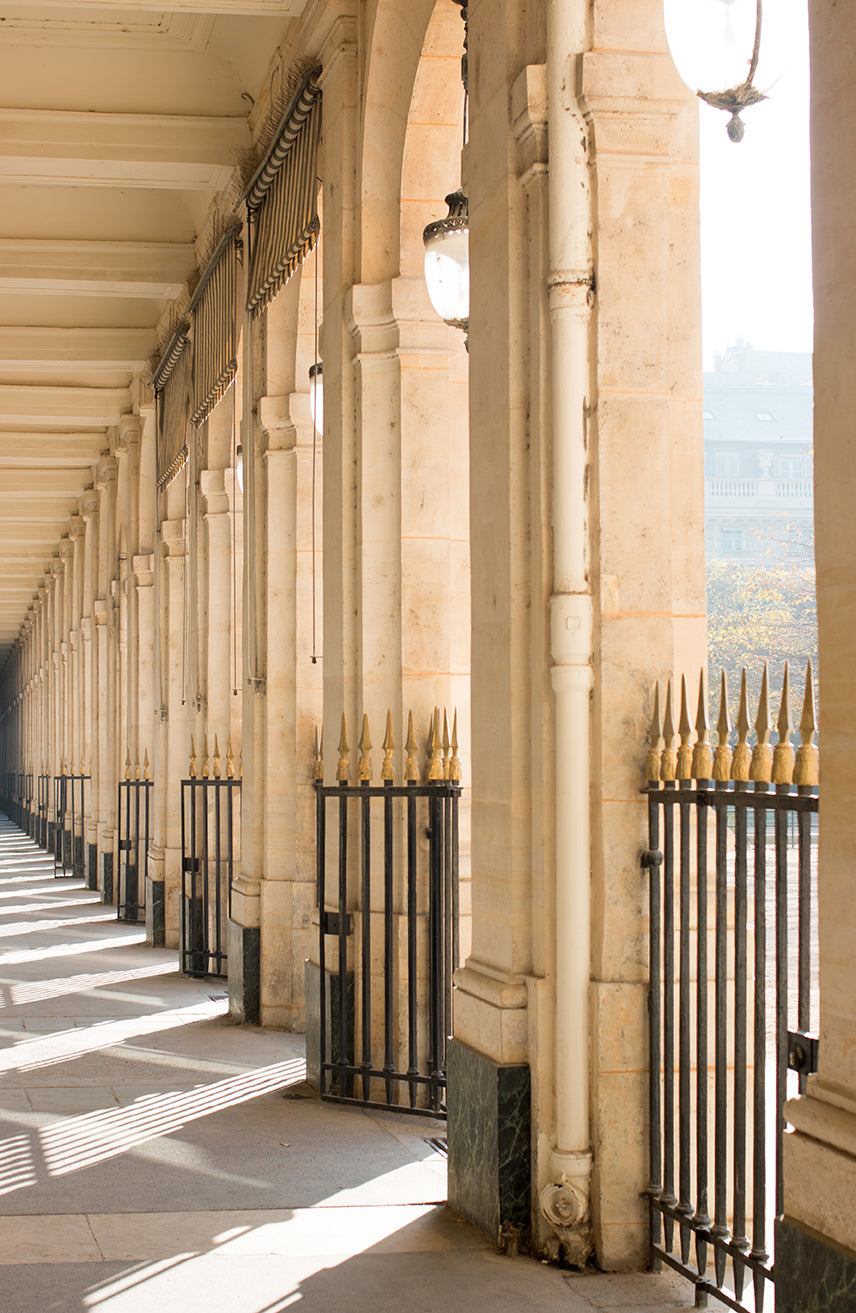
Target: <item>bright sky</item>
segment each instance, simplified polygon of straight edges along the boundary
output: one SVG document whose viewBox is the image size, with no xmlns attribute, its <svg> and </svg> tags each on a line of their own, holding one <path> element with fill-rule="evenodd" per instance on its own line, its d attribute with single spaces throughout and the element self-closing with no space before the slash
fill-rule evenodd
<svg viewBox="0 0 856 1313">
<path fill-rule="evenodd" d="M 768 100 L 744 112 L 745 136 L 740 144 L 731 143 L 726 134 L 727 114 L 700 104 L 703 356 L 705 370 L 713 370 L 714 356 L 741 337 L 759 350 L 812 351 L 812 328 L 808 92 L 809 85 L 807 0 L 774 0 L 764 6 L 765 25 L 770 14 L 787 21 L 780 33 L 785 50 L 784 69 Z"/>
</svg>

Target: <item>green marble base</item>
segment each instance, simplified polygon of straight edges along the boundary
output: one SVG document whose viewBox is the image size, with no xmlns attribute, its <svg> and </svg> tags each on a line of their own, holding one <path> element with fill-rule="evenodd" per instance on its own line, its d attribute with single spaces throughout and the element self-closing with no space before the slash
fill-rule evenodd
<svg viewBox="0 0 856 1313">
<path fill-rule="evenodd" d="M 113 904 L 114 870 L 114 857 L 112 851 L 102 853 L 102 881 L 101 885 L 102 897 L 102 901 L 106 904 Z"/>
<path fill-rule="evenodd" d="M 306 1030 L 306 1055 L 307 1081 L 314 1089 L 321 1090 L 321 1038 L 320 1034 L 321 1002 L 321 975 L 319 966 L 306 960 L 305 968 Z M 326 972 L 327 982 L 325 993 L 325 1062 L 339 1061 L 341 1055 L 339 994 L 340 986 L 338 973 Z M 354 977 L 350 972 L 346 978 L 346 1015 L 345 1060 L 353 1064 L 354 1046 Z M 326 1093 L 332 1088 L 329 1080 Z"/>
<path fill-rule="evenodd" d="M 776 1223 L 775 1276 L 777 1313 L 852 1313 L 856 1308 L 856 1255 L 836 1246 L 819 1236 L 785 1219 L 778 1219 Z"/>
<path fill-rule="evenodd" d="M 97 845 L 89 843 L 86 847 L 86 888 L 90 890 L 97 890 L 97 870 L 98 852 Z"/>
<path fill-rule="evenodd" d="M 258 1024 L 260 1020 L 260 927 L 243 927 L 230 920 L 229 924 L 227 957 L 229 1004 L 230 1015 L 240 1022 Z"/>
<path fill-rule="evenodd" d="M 163 947 L 165 943 L 165 897 L 163 881 L 150 879 L 146 877 L 145 919 L 147 943 L 155 947 Z"/>
<path fill-rule="evenodd" d="M 449 1205 L 483 1231 L 493 1242 L 504 1243 L 511 1237 L 524 1238 L 530 1227 L 531 1148 L 530 1143 L 530 1073 L 527 1065 L 501 1066 L 457 1041 L 450 1041 L 447 1053 L 448 1162 Z"/>
<path fill-rule="evenodd" d="M 75 835 L 73 838 L 73 865 L 75 878 L 83 880 L 85 871 L 84 858 L 84 841 L 82 836 Z"/>
</svg>

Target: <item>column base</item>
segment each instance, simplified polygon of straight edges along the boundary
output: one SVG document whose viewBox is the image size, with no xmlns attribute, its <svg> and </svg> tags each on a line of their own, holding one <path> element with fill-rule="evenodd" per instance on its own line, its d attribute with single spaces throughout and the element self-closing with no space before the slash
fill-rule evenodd
<svg viewBox="0 0 856 1313">
<path fill-rule="evenodd" d="M 98 851 L 97 844 L 86 844 L 85 848 L 86 854 L 86 888 L 90 890 L 96 890 L 98 886 Z"/>
<path fill-rule="evenodd" d="M 531 1163 L 530 1122 L 530 1072 L 527 1064 L 501 1066 L 454 1039 L 447 1047 L 448 1152 L 449 1205 L 504 1249 L 527 1236 L 530 1226 Z"/>
<path fill-rule="evenodd" d="M 228 936 L 228 983 L 230 1015 L 237 1021 L 259 1025 L 260 1011 L 260 948 L 261 936 L 260 927 L 244 927 L 230 920 Z"/>
<path fill-rule="evenodd" d="M 83 837 L 79 835 L 74 835 L 72 841 L 73 870 L 75 878 L 83 880 L 85 876 L 84 847 Z"/>
<path fill-rule="evenodd" d="M 786 1218 L 779 1218 L 776 1223 L 775 1271 L 776 1279 L 776 1308 L 779 1313 L 851 1313 L 856 1306 L 856 1255 L 831 1243 L 826 1239 Z"/>
<path fill-rule="evenodd" d="M 321 1091 L 321 975 L 319 966 L 307 960 L 305 966 L 306 1036 L 306 1059 L 307 1081 L 316 1090 Z M 326 972 L 325 1009 L 325 1063 L 339 1060 L 341 1053 L 339 994 L 340 985 L 338 972 Z M 346 1028 L 344 1054 L 346 1061 L 353 1062 L 354 1046 L 354 977 L 352 972 L 346 976 L 345 994 Z"/>
<path fill-rule="evenodd" d="M 155 947 L 165 947 L 165 892 L 163 880 L 153 880 L 146 877 L 145 919 L 147 943 Z"/>
<path fill-rule="evenodd" d="M 101 885 L 102 901 L 106 904 L 112 904 L 114 900 L 113 898 L 114 886 L 114 856 L 112 851 L 105 851 L 102 855 L 102 880 Z"/>
</svg>

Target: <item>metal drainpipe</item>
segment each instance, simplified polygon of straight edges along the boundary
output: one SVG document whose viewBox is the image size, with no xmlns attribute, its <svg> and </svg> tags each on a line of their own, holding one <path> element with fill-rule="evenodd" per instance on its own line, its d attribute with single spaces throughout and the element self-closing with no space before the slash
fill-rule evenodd
<svg viewBox="0 0 856 1313">
<path fill-rule="evenodd" d="M 554 580 L 551 601 L 551 674 L 555 705 L 556 844 L 556 988 L 555 1057 L 556 1141 L 552 1156 L 553 1182 L 541 1193 L 544 1212 L 565 1241 L 570 1257 L 581 1257 L 588 1247 L 591 1158 L 589 1046 L 590 946 L 590 697 L 592 686 L 593 609 L 588 567 L 587 416 L 590 375 L 590 329 L 593 295 L 591 240 L 592 221 L 587 129 L 576 100 L 577 60 L 588 45 L 588 0 L 547 0 L 547 79 L 549 123 L 549 304 L 552 328 L 552 469 Z"/>
</svg>

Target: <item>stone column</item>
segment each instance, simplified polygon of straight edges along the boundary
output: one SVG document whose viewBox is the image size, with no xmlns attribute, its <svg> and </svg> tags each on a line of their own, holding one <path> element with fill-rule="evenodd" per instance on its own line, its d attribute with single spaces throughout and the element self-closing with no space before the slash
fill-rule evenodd
<svg viewBox="0 0 856 1313">
<path fill-rule="evenodd" d="M 853 513 L 852 475 L 856 453 L 853 419 L 856 391 L 852 362 L 856 341 L 856 313 L 852 293 L 856 264 L 853 216 L 856 185 L 845 163 L 856 149 L 856 97 L 852 72 L 856 11 L 833 0 L 814 0 L 810 3 L 812 116 L 812 217 L 814 289 L 815 501 L 820 683 L 819 715 L 820 779 L 818 881 L 820 1032 L 817 1074 L 809 1077 L 806 1095 L 787 1104 L 787 1119 L 795 1130 L 784 1137 L 784 1216 L 775 1229 L 776 1308 L 788 1313 L 850 1313 L 856 1299 L 856 965 L 852 946 L 856 920 L 853 859 L 854 837 L 852 715 L 854 679 L 853 639 L 856 610 L 856 524 Z"/>
<path fill-rule="evenodd" d="M 94 602 L 96 711 L 97 719 L 97 768 L 93 768 L 91 790 L 97 826 L 97 843 L 100 860 L 99 884 L 104 902 L 111 903 L 114 897 L 115 788 L 118 777 L 118 764 L 115 737 L 115 667 L 111 644 L 113 596 L 112 589 L 116 568 L 115 509 L 117 461 L 111 456 L 101 458 L 96 471 L 95 486 L 99 495 L 97 596 Z"/>
<path fill-rule="evenodd" d="M 470 12 L 471 119 L 465 183 L 470 199 L 470 497 L 473 589 L 472 660 L 473 731 L 472 952 L 457 980 L 454 1042 L 449 1057 L 449 1201 L 492 1235 L 530 1229 L 536 1251 L 582 1260 L 593 1249 L 604 1268 L 639 1267 L 647 1255 L 646 1183 L 645 910 L 637 856 L 645 841 L 645 813 L 638 794 L 652 683 L 677 669 L 698 669 L 704 658 L 703 498 L 698 315 L 697 167 L 693 111 L 666 52 L 660 15 L 640 25 L 637 10 L 596 1 L 586 22 L 583 6 L 548 6 L 549 39 L 527 27 L 528 56 L 508 98 L 517 5 L 504 5 L 505 23 L 475 5 Z M 547 168 L 549 226 L 540 174 Z"/>
<path fill-rule="evenodd" d="M 178 945 L 181 914 L 181 872 L 180 783 L 187 773 L 190 747 L 187 711 L 183 694 L 183 634 L 185 618 L 184 578 L 185 568 L 185 520 L 168 518 L 161 523 L 161 571 L 160 612 L 158 627 L 164 704 L 161 710 L 161 730 L 155 745 L 155 774 L 154 841 L 150 849 L 146 898 L 147 937 L 152 944 Z"/>
<path fill-rule="evenodd" d="M 88 790 L 89 804 L 85 821 L 85 878 L 88 889 L 98 888 L 98 837 L 95 802 L 95 775 L 93 758 L 97 751 L 96 710 L 97 687 L 95 655 L 93 642 L 94 622 L 94 603 L 97 587 L 97 553 L 99 497 L 95 489 L 88 489 L 81 499 L 80 506 L 84 529 L 81 636 L 82 734 L 82 749 L 90 775 Z"/>
</svg>

